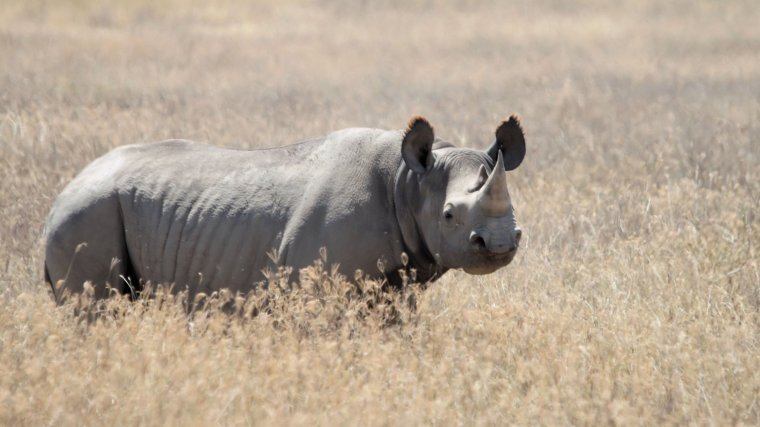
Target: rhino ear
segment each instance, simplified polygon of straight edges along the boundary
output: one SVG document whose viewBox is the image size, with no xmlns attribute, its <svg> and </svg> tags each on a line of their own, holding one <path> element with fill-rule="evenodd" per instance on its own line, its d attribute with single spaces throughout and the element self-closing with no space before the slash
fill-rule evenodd
<svg viewBox="0 0 760 427">
<path fill-rule="evenodd" d="M 433 163 L 432 147 L 434 140 L 434 135 L 433 128 L 425 118 L 418 116 L 411 118 L 402 142 L 402 158 L 409 168 L 418 173 L 424 173 Z"/>
<path fill-rule="evenodd" d="M 502 152 L 505 170 L 508 171 L 515 169 L 521 164 L 525 156 L 526 150 L 524 134 L 520 124 L 519 118 L 513 114 L 508 120 L 503 122 L 496 130 L 496 140 L 486 152 L 493 159 L 494 163 L 497 161 L 498 151 Z"/>
</svg>

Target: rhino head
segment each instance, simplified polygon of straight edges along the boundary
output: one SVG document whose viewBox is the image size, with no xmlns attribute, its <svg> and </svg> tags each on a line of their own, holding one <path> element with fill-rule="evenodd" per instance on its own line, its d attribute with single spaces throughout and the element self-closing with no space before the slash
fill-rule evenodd
<svg viewBox="0 0 760 427">
<path fill-rule="evenodd" d="M 485 151 L 456 147 L 436 139 L 431 125 L 423 117 L 412 118 L 402 140 L 402 163 L 397 184 L 397 199 L 400 192 L 403 205 L 397 209 L 405 244 L 423 271 L 423 279 L 432 278 L 448 269 L 457 268 L 472 274 L 487 274 L 509 264 L 517 253 L 522 231 L 517 225 L 514 210 L 507 186 L 506 172 L 519 167 L 525 155 L 525 138 L 518 119 L 514 115 L 497 127 L 493 144 Z"/>
</svg>

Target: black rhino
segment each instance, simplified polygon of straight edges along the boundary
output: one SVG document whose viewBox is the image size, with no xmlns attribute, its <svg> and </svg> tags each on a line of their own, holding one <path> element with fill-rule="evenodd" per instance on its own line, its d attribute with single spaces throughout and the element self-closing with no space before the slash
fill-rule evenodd
<svg viewBox="0 0 760 427">
<path fill-rule="evenodd" d="M 510 263 L 518 248 L 521 236 L 507 187 L 505 171 L 516 169 L 525 156 L 525 139 L 518 119 L 514 115 L 497 128 L 495 141 L 486 151 L 459 148 L 435 137 L 432 126 L 422 117 L 413 118 L 405 131 L 354 128 L 337 131 L 321 138 L 279 148 L 247 151 L 228 149 L 182 140 L 119 147 L 92 162 L 65 188 L 55 202 L 46 223 L 45 273 L 48 283 L 64 282 L 63 288 L 78 293 L 86 280 L 94 285 L 96 298 L 108 296 L 108 287 L 126 294 L 142 283 L 171 283 L 192 293 L 225 289 L 245 292 L 264 279 L 263 271 L 274 264 L 268 255 L 273 249 L 277 255 L 274 263 L 299 269 L 313 263 L 323 246 L 331 263 L 339 263 L 339 270 L 350 277 L 359 269 L 369 276 L 399 284 L 403 258 L 416 272 L 416 281 L 434 281 L 449 269 L 460 268 L 472 274 L 488 274 Z"/>
</svg>

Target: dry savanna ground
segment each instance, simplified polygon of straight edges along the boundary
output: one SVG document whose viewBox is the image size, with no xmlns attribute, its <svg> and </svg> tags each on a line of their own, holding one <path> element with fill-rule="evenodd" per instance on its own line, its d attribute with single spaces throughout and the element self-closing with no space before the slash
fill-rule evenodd
<svg viewBox="0 0 760 427">
<path fill-rule="evenodd" d="M 413 425 L 417 424 L 760 425 L 760 25 L 760 10 L 754 2 L 660 1 L 501 2 L 351 1 L 272 2 L 168 0 L 3 0 L 0 11 L 0 425 L 236 425 L 259 424 Z M 498 122 L 512 112 L 520 113 L 529 138 L 526 162 L 508 178 L 524 234 L 524 246 L 511 266 L 487 277 L 451 272 L 416 297 L 417 310 L 408 310 L 409 295 L 378 295 L 367 282 L 361 297 L 349 283 L 317 269 L 306 273 L 300 287 L 274 286 L 247 298 L 221 295 L 201 302 L 189 316 L 183 298 L 162 294 L 136 302 L 108 301 L 95 317 L 85 301 L 56 308 L 42 279 L 41 235 L 45 216 L 56 194 L 88 162 L 117 145 L 180 137 L 240 148 L 274 147 L 348 126 L 402 128 L 412 114 L 425 114 L 443 137 L 468 147 L 486 147 Z"/>
</svg>

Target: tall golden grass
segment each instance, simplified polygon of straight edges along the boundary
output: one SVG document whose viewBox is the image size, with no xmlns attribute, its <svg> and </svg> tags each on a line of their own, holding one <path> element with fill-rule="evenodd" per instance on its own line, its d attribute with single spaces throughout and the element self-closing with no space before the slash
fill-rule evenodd
<svg viewBox="0 0 760 427">
<path fill-rule="evenodd" d="M 412 424 L 760 425 L 760 100 L 760 10 L 752 2 L 558 1 L 520 2 L 325 2 L 163 1 L 7 0 L 0 11 L 0 425 L 237 425 L 258 424 L 403 425 Z M 425 114 L 441 136 L 464 146 L 486 147 L 499 120 L 518 111 L 529 134 L 526 163 L 507 177 L 524 233 L 524 245 L 512 265 L 488 277 L 452 272 L 425 290 L 385 295 L 370 281 L 357 288 L 316 264 L 293 290 L 274 277 L 267 288 L 246 296 L 217 294 L 193 302 L 159 288 L 154 297 L 131 303 L 114 299 L 93 306 L 85 296 L 56 308 L 42 279 L 42 227 L 53 198 L 86 163 L 118 145 L 180 136 L 243 149 L 276 146 L 350 126 L 401 128 L 413 113 Z"/>
</svg>

